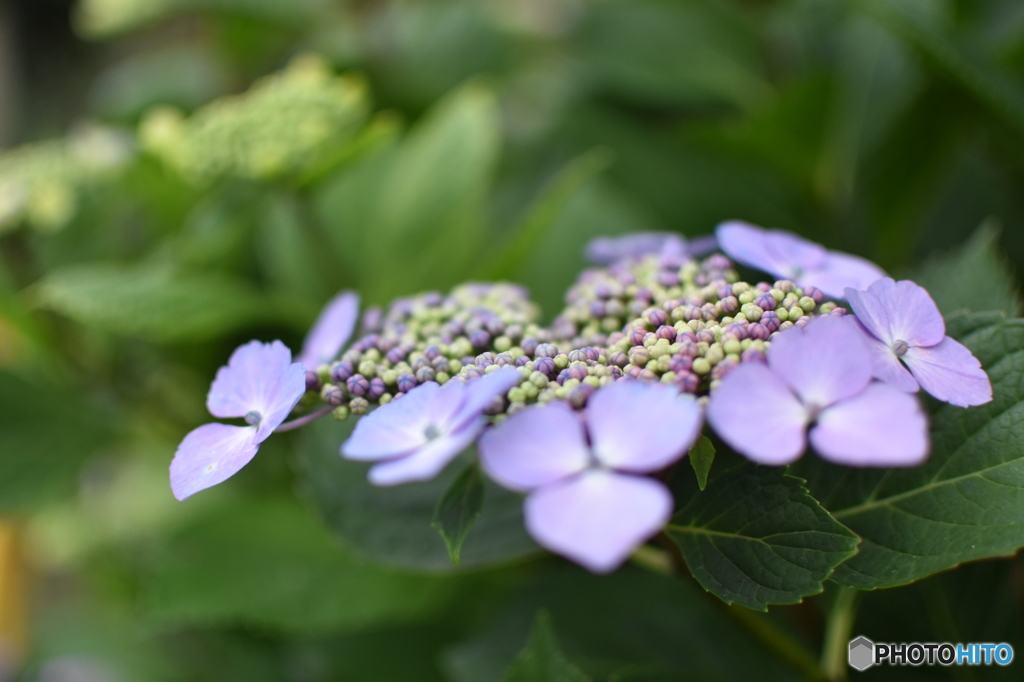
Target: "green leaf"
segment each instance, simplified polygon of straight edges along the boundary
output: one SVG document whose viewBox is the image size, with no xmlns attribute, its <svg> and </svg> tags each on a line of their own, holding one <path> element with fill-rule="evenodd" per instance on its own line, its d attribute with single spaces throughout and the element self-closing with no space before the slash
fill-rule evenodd
<svg viewBox="0 0 1024 682">
<path fill-rule="evenodd" d="M 148 617 L 167 625 L 234 623 L 255 623 L 274 628 L 309 632 L 323 630 L 358 629 L 411 621 L 427 616 L 458 589 L 458 578 L 407 574 L 359 562 L 340 547 L 325 528 L 293 502 L 262 499 L 219 506 L 171 539 L 154 559 L 141 599 Z"/>
<path fill-rule="evenodd" d="M 33 383 L 8 372 L 0 372 L 0 454 L 0 509 L 33 507 L 74 491 L 81 465 L 102 447 L 110 443 L 115 434 L 108 417 L 83 402 L 78 392 L 63 386 Z"/>
<path fill-rule="evenodd" d="M 344 460 L 339 456 L 339 446 L 348 437 L 356 420 L 352 418 L 342 423 L 322 419 L 304 429 L 298 448 L 305 491 L 319 508 L 326 521 L 346 543 L 369 558 L 386 564 L 420 569 L 453 570 L 448 551 L 431 526 L 437 502 L 451 487 L 458 474 L 456 465 L 450 466 L 436 478 L 430 481 L 386 488 L 372 486 L 366 479 L 368 465 Z M 460 553 L 460 567 L 490 565 L 522 558 L 535 553 L 538 549 L 523 528 L 522 497 L 485 480 L 484 501 L 479 519 L 468 531 Z"/>
<path fill-rule="evenodd" d="M 566 658 L 559 647 L 548 612 L 542 610 L 537 613 L 526 646 L 513 662 L 504 678 L 504 682 L 588 682 L 591 678 Z"/>
<path fill-rule="evenodd" d="M 697 477 L 699 488 L 702 491 L 706 488 L 709 473 L 715 457 L 715 449 L 713 444 L 710 439 L 702 435 L 690 450 L 688 457 L 690 463 L 694 470 Z"/>
<path fill-rule="evenodd" d="M 327 300 L 332 292 L 322 276 L 317 246 L 307 224 L 303 221 L 300 203 L 293 197 L 282 195 L 273 195 L 265 206 L 257 235 L 257 254 L 262 270 L 278 291 L 291 296 L 297 301 L 312 304 L 311 317 L 316 314 L 316 303 Z"/>
<path fill-rule="evenodd" d="M 977 230 L 967 243 L 953 252 L 934 257 L 907 276 L 928 291 L 942 312 L 947 313 L 963 309 L 974 311 L 1000 310 L 1013 315 L 1021 308 L 1015 282 L 999 252 L 999 231 L 994 221 L 986 221 Z"/>
<path fill-rule="evenodd" d="M 824 581 L 836 566 L 856 552 L 857 537 L 830 516 L 806 490 L 801 479 L 784 474 L 780 469 L 742 465 L 715 476 L 709 489 L 696 494 L 673 518 L 666 532 L 678 545 L 692 574 L 704 588 L 731 604 L 735 603 L 753 609 L 766 610 L 768 605 L 798 603 L 805 597 L 822 591 Z"/>
<path fill-rule="evenodd" d="M 452 564 L 459 565 L 461 548 L 466 536 L 481 513 L 484 500 L 484 484 L 477 465 L 473 464 L 464 469 L 454 481 L 439 501 L 434 513 L 431 525 L 439 531 L 447 547 Z"/>
<path fill-rule="evenodd" d="M 167 342 L 204 340 L 218 336 L 253 322 L 269 317 L 266 304 L 260 296 L 240 281 L 217 275 L 176 275 L 164 269 L 130 268 L 104 264 L 85 264 L 65 267 L 50 272 L 34 288 L 35 301 L 41 306 L 66 315 L 82 325 L 114 333 Z"/>
<path fill-rule="evenodd" d="M 476 83 L 457 90 L 435 106 L 400 143 L 379 149 L 337 174 L 316 195 L 316 209 L 337 254 L 356 277 L 364 297 L 371 302 L 384 302 L 394 296 L 426 288 L 440 288 L 452 285 L 468 272 L 482 245 L 486 220 L 484 203 L 498 155 L 500 137 L 497 107 L 492 93 Z"/>
<path fill-rule="evenodd" d="M 800 470 L 809 480 L 808 488 L 830 509 L 835 517 L 862 537 L 859 553 L 838 568 L 832 578 L 841 584 L 867 589 L 902 585 L 969 560 L 1012 554 L 1024 545 L 1024 425 L 1024 320 L 1007 320 L 996 313 L 953 316 L 947 329 L 969 348 L 981 362 L 993 384 L 994 400 L 986 405 L 966 409 L 938 403 L 932 411 L 932 452 L 927 464 L 912 469 L 868 470 L 834 467 L 807 457 Z"/>
</svg>

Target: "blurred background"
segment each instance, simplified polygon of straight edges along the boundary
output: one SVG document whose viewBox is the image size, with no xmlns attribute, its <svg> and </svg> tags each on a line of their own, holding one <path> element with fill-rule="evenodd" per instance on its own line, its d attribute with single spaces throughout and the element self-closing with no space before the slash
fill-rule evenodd
<svg viewBox="0 0 1024 682">
<path fill-rule="evenodd" d="M 170 495 L 166 469 L 182 435 L 205 421 L 204 396 L 216 369 L 242 341 L 280 338 L 295 349 L 322 304 L 341 287 L 357 288 L 367 304 L 476 277 L 523 282 L 550 319 L 583 264 L 581 248 L 592 237 L 649 229 L 701 236 L 730 217 L 789 230 L 923 279 L 953 258 L 977 268 L 1024 272 L 1024 3 L 1015 0 L 1 0 L 0 25 L 0 679 L 48 682 L 417 680 L 500 681 L 543 606 L 566 653 L 598 680 L 807 679 L 804 653 L 778 659 L 747 616 L 714 603 L 688 582 L 630 568 L 603 580 L 535 553 L 521 538 L 496 552 L 479 551 L 454 571 L 429 520 L 437 486 L 381 497 L 335 461 L 345 424 L 269 440 L 251 466 L 225 484 L 180 504 Z M 1024 567 L 1009 559 L 980 563 L 906 587 L 866 595 L 858 627 L 884 641 L 1021 641 Z M 796 607 L 774 608 L 764 619 L 816 652 L 827 594 Z M 967 679 L 1012 676 L 1012 670 L 959 671 Z M 1013 292 L 993 292 L 992 308 L 1017 306 Z M 959 284 L 943 280 L 945 300 L 955 309 Z M 937 670 L 900 671 L 926 679 Z"/>
</svg>

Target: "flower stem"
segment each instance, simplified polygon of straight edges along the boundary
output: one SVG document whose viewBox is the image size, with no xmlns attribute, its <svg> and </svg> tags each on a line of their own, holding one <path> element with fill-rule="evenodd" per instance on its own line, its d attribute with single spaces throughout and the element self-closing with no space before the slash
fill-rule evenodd
<svg viewBox="0 0 1024 682">
<path fill-rule="evenodd" d="M 846 682 L 848 670 L 847 659 L 847 651 L 856 616 L 856 610 L 859 593 L 857 589 L 849 587 L 841 587 L 828 613 L 821 662 L 822 671 L 829 682 Z"/>
<path fill-rule="evenodd" d="M 330 413 L 334 408 L 327 406 L 324 408 L 282 424 L 274 430 L 275 433 L 289 431 L 303 426 Z"/>
</svg>

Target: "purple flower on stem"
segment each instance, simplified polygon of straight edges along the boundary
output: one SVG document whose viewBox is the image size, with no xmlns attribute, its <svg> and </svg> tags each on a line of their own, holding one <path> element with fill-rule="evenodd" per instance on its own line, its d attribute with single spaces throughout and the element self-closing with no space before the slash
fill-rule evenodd
<svg viewBox="0 0 1024 682">
<path fill-rule="evenodd" d="M 503 368 L 466 383 L 454 379 L 442 386 L 432 382 L 419 385 L 401 398 L 379 408 L 358 422 L 351 436 L 342 446 L 341 453 L 349 460 L 380 462 L 370 469 L 368 478 L 374 485 L 387 486 L 433 478 L 452 460 L 478 437 L 487 422 L 484 412 L 495 398 L 502 396 L 519 383 L 520 373 L 512 368 Z"/>
<path fill-rule="evenodd" d="M 767 350 L 767 364 L 745 362 L 727 374 L 711 397 L 708 408 L 708 421 L 723 440 L 753 461 L 771 465 L 784 465 L 797 460 L 805 450 L 807 438 L 822 457 L 837 464 L 856 466 L 910 466 L 922 463 L 929 451 L 927 420 L 915 397 L 881 382 L 873 382 L 871 356 L 865 337 L 851 317 L 822 317 L 779 334 Z"/>
<path fill-rule="evenodd" d="M 565 556 L 595 572 L 607 572 L 616 568 L 639 546 L 663 527 L 673 511 L 672 495 L 662 483 L 641 475 L 662 469 L 683 456 L 699 434 L 702 420 L 700 407 L 691 396 L 681 396 L 672 386 L 618 381 L 596 391 L 588 402 L 585 419 L 561 402 L 520 411 L 481 437 L 479 447 L 481 462 L 488 474 L 504 487 L 528 493 L 523 506 L 527 530 L 540 545 Z"/>
<path fill-rule="evenodd" d="M 296 359 L 308 369 L 314 370 L 319 366 L 335 359 L 343 346 L 352 334 L 358 316 L 359 298 L 355 292 L 343 291 L 326 304 L 304 340 L 302 351 Z"/>
<path fill-rule="evenodd" d="M 260 444 L 283 422 L 306 391 L 305 371 L 301 363 L 292 361 L 290 350 L 279 341 L 268 344 L 253 341 L 235 350 L 226 366 L 220 368 L 211 386 L 207 399 L 207 406 L 211 414 L 220 418 L 244 418 L 249 425 L 244 427 L 213 423 L 201 426 L 189 433 L 178 447 L 170 468 L 171 487 L 176 499 L 183 500 L 199 491 L 220 483 L 236 473 L 254 457 Z"/>
<path fill-rule="evenodd" d="M 984 404 L 992 400 L 992 385 L 980 363 L 966 347 L 946 335 L 943 317 L 927 291 L 915 283 L 906 280 L 897 282 L 890 278 L 883 278 L 870 285 L 866 291 L 846 289 L 846 297 L 868 337 L 874 361 L 874 377 L 905 391 L 914 392 L 921 388 L 938 399 L 962 407 Z"/>
<path fill-rule="evenodd" d="M 862 289 L 886 275 L 880 268 L 866 259 L 840 252 L 827 250 L 822 246 L 786 231 L 765 229 L 740 221 L 726 221 L 715 228 L 720 249 L 737 262 L 769 273 L 781 279 L 789 279 L 803 286 L 814 286 L 832 298 L 842 298 L 847 287 Z"/>
</svg>

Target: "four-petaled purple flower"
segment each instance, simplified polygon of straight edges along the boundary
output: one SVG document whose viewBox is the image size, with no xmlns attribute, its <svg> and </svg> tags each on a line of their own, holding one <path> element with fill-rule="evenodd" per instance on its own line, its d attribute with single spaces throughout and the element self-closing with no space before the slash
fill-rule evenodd
<svg viewBox="0 0 1024 682">
<path fill-rule="evenodd" d="M 335 359 L 352 333 L 358 316 L 359 298 L 355 292 L 343 291 L 326 304 L 304 340 L 302 351 L 296 359 L 309 370 L 315 370 L 319 366 Z"/>
<path fill-rule="evenodd" d="M 874 363 L 874 376 L 907 392 L 916 392 L 920 387 L 938 399 L 962 407 L 984 404 L 992 400 L 992 389 L 990 380 L 978 361 L 967 348 L 945 334 L 944 320 L 935 303 L 925 289 L 910 281 L 896 281 L 885 277 L 870 285 L 865 292 L 847 288 L 846 296 L 859 321 L 867 332 Z"/>
<path fill-rule="evenodd" d="M 927 457 L 929 446 L 926 418 L 915 397 L 884 383 L 872 381 L 872 362 L 865 337 L 851 317 L 813 319 L 805 328 L 795 327 L 776 336 L 767 352 L 767 364 L 742 364 L 727 375 L 712 395 L 708 407 L 708 421 L 723 440 L 750 459 L 763 464 L 782 465 L 798 459 L 805 450 L 807 435 L 816 451 L 826 460 L 849 466 L 910 466 L 919 464 Z"/>
<path fill-rule="evenodd" d="M 454 379 L 442 386 L 432 382 L 421 384 L 399 399 L 379 408 L 359 421 L 350 437 L 342 446 L 342 455 L 349 460 L 380 462 L 370 469 L 368 478 L 374 485 L 387 486 L 433 478 L 466 447 L 476 440 L 488 422 L 483 412 L 497 398 L 502 396 L 519 383 L 521 374 L 514 368 L 503 368 L 466 383 Z"/>
<path fill-rule="evenodd" d="M 665 257 L 685 259 L 694 256 L 699 256 L 714 250 L 718 244 L 713 236 L 698 237 L 691 241 L 679 234 L 666 232 L 639 232 L 616 237 L 599 237 L 592 240 L 585 246 L 585 257 L 589 262 L 597 264 L 609 264 L 624 258 L 643 256 L 653 254 Z"/>
<path fill-rule="evenodd" d="M 574 560 L 594 572 L 609 572 L 621 564 L 637 547 L 659 531 L 672 515 L 673 497 L 662 483 L 641 475 L 656 471 L 678 460 L 698 437 L 702 421 L 700 408 L 692 396 L 682 395 L 667 385 L 620 381 L 595 391 L 588 404 L 585 419 L 562 402 L 520 411 L 487 433 L 480 439 L 479 450 L 484 470 L 502 486 L 528 493 L 524 506 L 526 528 L 540 545 Z"/>
<path fill-rule="evenodd" d="M 718 243 L 723 252 L 737 262 L 769 273 L 780 278 L 792 280 L 802 286 L 814 286 L 831 298 L 842 298 L 847 287 L 862 289 L 886 275 L 884 271 L 866 259 L 840 252 L 827 250 L 820 245 L 783 230 L 768 230 L 740 221 L 726 221 L 716 228 Z"/>
<path fill-rule="evenodd" d="M 278 340 L 268 344 L 253 341 L 235 350 L 226 366 L 220 368 L 207 396 L 207 406 L 211 414 L 220 418 L 242 417 L 250 425 L 244 427 L 215 423 L 203 425 L 189 433 L 179 446 L 170 467 L 171 486 L 176 499 L 183 500 L 199 491 L 220 483 L 236 473 L 254 457 L 260 445 L 287 417 L 306 390 L 305 370 L 300 362 L 292 362 L 291 351 Z"/>
</svg>

